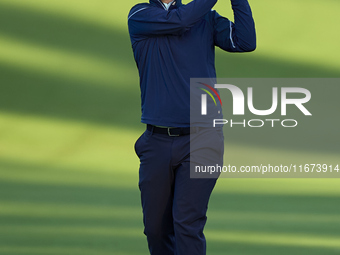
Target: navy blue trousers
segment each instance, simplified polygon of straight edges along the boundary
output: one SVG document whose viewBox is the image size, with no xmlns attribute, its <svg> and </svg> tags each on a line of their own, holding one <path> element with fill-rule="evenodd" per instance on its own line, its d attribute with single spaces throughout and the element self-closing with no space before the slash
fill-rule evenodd
<svg viewBox="0 0 340 255">
<path fill-rule="evenodd" d="M 200 137 L 202 141 L 202 152 L 207 155 L 211 155 L 214 164 L 218 163 L 222 164 L 223 152 L 223 134 L 212 129 L 206 129 L 195 134 L 173 137 L 166 134 L 160 134 L 147 130 L 142 135 L 137 141 L 135 145 L 135 149 L 136 153 L 140 159 L 139 182 L 143 212 L 144 232 L 147 238 L 149 250 L 151 255 L 202 255 L 206 254 L 206 243 L 203 231 L 207 219 L 206 215 L 209 199 L 216 182 L 217 178 L 190 178 L 190 141 L 197 145 Z M 200 158 L 199 155 L 195 158 Z"/>
</svg>

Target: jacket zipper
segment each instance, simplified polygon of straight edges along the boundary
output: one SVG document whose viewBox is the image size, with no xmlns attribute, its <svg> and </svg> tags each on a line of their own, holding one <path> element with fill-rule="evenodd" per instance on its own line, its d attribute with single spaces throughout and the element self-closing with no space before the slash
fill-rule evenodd
<svg viewBox="0 0 340 255">
<path fill-rule="evenodd" d="M 168 11 L 164 5 L 160 0 L 158 0 L 158 1 L 166 11 Z"/>
</svg>

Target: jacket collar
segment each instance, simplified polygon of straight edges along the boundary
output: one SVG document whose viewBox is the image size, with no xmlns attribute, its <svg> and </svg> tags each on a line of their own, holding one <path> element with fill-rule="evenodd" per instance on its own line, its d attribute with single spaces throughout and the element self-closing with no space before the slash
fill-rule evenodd
<svg viewBox="0 0 340 255">
<path fill-rule="evenodd" d="M 162 8 L 165 8 L 161 0 L 150 0 L 150 4 L 154 4 Z M 176 7 L 176 8 L 181 5 L 182 5 L 182 1 L 180 0 L 174 0 L 173 5 L 169 8 L 172 8 L 172 6 Z"/>
</svg>

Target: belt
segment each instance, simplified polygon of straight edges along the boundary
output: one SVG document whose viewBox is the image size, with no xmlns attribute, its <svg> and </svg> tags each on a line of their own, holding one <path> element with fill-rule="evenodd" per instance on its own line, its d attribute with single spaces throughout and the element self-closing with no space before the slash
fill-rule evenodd
<svg viewBox="0 0 340 255">
<path fill-rule="evenodd" d="M 169 136 L 179 136 L 188 135 L 194 131 L 196 131 L 196 129 L 195 128 L 185 127 L 158 127 L 151 125 L 147 124 L 147 130 L 152 131 L 150 132 L 161 134 L 165 134 Z"/>
</svg>

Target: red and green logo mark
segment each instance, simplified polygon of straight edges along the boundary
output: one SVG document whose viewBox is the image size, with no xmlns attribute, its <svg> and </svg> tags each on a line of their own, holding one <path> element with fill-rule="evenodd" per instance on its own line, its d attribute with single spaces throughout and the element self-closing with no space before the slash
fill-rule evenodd
<svg viewBox="0 0 340 255">
<path fill-rule="evenodd" d="M 222 102 L 220 97 L 216 90 L 211 86 L 207 84 L 200 82 L 198 83 L 201 84 L 205 86 L 207 88 L 198 88 L 200 89 L 207 93 L 212 99 L 214 102 L 216 107 L 217 105 L 216 101 L 213 95 L 214 94 L 215 94 L 221 105 L 222 107 Z M 212 92 L 212 93 L 208 90 L 209 88 Z"/>
</svg>

